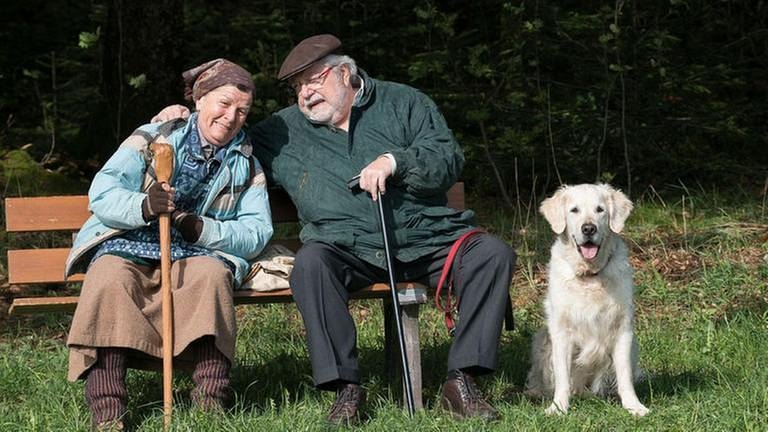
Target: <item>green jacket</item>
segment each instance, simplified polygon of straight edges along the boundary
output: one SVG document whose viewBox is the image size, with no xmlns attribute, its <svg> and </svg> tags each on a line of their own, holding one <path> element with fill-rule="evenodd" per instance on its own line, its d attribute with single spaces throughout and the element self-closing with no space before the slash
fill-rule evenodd
<svg viewBox="0 0 768 432">
<path fill-rule="evenodd" d="M 302 242 L 317 241 L 334 244 L 350 251 L 365 261 L 385 269 L 386 264 L 377 206 L 368 193 L 352 193 L 346 183 L 371 162 L 384 153 L 392 153 L 397 163 L 397 171 L 390 180 L 384 199 L 392 209 L 388 224 L 391 245 L 396 258 L 403 262 L 410 262 L 449 245 L 474 225 L 474 212 L 447 209 L 445 193 L 456 181 L 464 163 L 463 154 L 445 120 L 432 100 L 422 93 L 405 85 L 372 79 L 360 71 L 365 82 L 364 92 L 352 108 L 349 133 L 331 126 L 314 124 L 307 120 L 295 104 L 276 113 L 251 128 L 255 154 L 272 182 L 283 187 L 296 205 L 302 229 L 300 235 Z"/>
</svg>

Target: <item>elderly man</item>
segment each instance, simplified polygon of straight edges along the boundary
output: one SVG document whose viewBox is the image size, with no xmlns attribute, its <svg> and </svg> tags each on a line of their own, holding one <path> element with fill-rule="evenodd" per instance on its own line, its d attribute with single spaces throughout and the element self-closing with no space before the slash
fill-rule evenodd
<svg viewBox="0 0 768 432">
<path fill-rule="evenodd" d="M 406 85 L 372 79 L 349 56 L 338 54 L 342 43 L 333 35 L 318 35 L 303 40 L 291 51 L 281 66 L 277 79 L 288 82 L 296 94 L 297 102 L 249 129 L 268 178 L 284 188 L 296 204 L 302 225 L 301 238 L 304 245 L 298 252 L 290 282 L 295 300 L 305 323 L 315 385 L 320 389 L 336 391 L 336 398 L 327 420 L 333 424 L 355 423 L 365 399 L 358 362 L 355 325 L 347 306 L 350 293 L 373 283 L 387 280 L 383 242 L 371 197 L 376 198 L 378 191 L 385 192 L 393 211 L 392 232 L 398 278 L 423 282 L 435 286 L 452 245 L 465 234 L 474 231 L 474 213 L 445 207 L 445 193 L 457 179 L 465 159 L 437 106 L 427 96 Z M 484 232 L 466 240 L 452 263 L 453 286 L 460 305 L 442 393 L 442 405 L 457 417 L 499 418 L 497 411 L 480 396 L 473 377 L 491 372 L 496 368 L 498 343 L 504 317 L 515 259 L 514 251 L 502 241 Z M 360 187 L 371 195 L 351 193 L 346 182 L 358 174 Z M 161 119 L 183 114 L 178 105 L 160 112 Z"/>
<path fill-rule="evenodd" d="M 226 406 L 230 395 L 230 368 L 235 352 L 236 325 L 232 293 L 249 271 L 249 263 L 264 247 L 273 233 L 264 174 L 252 154 L 252 146 L 241 129 L 251 105 L 253 86 L 251 75 L 244 68 L 221 58 L 184 72 L 189 98 L 195 102 L 198 111 L 186 121 L 142 126 L 127 138 L 96 175 L 89 190 L 89 207 L 93 214 L 79 232 L 67 262 L 67 274 L 87 271 L 67 342 L 70 351 L 69 380 L 85 379 L 85 392 L 95 430 L 121 430 L 126 407 L 125 368 L 135 362 L 157 361 L 162 356 L 159 233 L 157 219 L 159 213 L 172 213 L 172 285 L 175 307 L 174 361 L 193 365 L 193 402 L 201 409 L 217 409 Z M 162 134 L 174 151 L 173 187 L 155 180 L 154 164 L 148 144 Z"/>
</svg>

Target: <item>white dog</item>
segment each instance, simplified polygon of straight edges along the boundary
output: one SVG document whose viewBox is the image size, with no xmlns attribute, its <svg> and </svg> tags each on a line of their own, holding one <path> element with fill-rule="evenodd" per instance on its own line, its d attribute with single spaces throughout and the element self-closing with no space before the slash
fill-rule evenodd
<svg viewBox="0 0 768 432">
<path fill-rule="evenodd" d="M 540 397 L 553 396 L 553 402 L 546 411 L 551 414 L 568 412 L 570 395 L 588 392 L 604 395 L 617 392 L 623 406 L 634 415 L 642 416 L 650 412 L 637 398 L 633 383 L 641 375 L 637 365 L 637 343 L 633 328 L 634 315 L 632 269 L 628 260 L 628 249 L 619 235 L 633 206 L 630 200 L 621 192 L 606 184 L 563 186 L 551 197 L 542 202 L 540 210 L 558 236 L 552 247 L 548 273 L 549 285 L 544 302 L 546 325 L 534 337 L 531 356 L 532 366 L 527 378 L 526 391 L 529 395 Z"/>
</svg>

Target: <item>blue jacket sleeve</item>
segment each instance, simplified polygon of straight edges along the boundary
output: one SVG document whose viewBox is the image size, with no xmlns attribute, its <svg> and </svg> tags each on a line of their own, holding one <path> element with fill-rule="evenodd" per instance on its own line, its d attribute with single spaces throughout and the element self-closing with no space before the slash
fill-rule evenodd
<svg viewBox="0 0 768 432">
<path fill-rule="evenodd" d="M 95 176 L 89 190 L 89 208 L 102 223 L 110 228 L 123 229 L 134 229 L 147 225 L 142 216 L 141 206 L 146 194 L 140 191 L 145 169 L 145 161 L 141 152 L 133 144 L 137 137 L 129 137 L 110 158 Z"/>
<path fill-rule="evenodd" d="M 260 168 L 248 187 L 241 196 L 236 207 L 236 213 L 234 218 L 223 220 L 216 219 L 209 216 L 203 216 L 203 230 L 196 244 L 249 260 L 255 258 L 264 248 L 269 241 L 273 233 L 273 229 L 265 178 Z"/>
</svg>

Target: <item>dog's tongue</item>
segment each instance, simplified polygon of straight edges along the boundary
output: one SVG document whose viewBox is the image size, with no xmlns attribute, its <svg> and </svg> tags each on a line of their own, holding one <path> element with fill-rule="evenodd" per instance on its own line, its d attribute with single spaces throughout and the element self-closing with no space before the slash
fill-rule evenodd
<svg viewBox="0 0 768 432">
<path fill-rule="evenodd" d="M 580 250 L 582 255 L 585 259 L 591 259 L 595 258 L 599 250 L 599 246 L 591 244 L 585 244 L 580 246 Z"/>
</svg>

